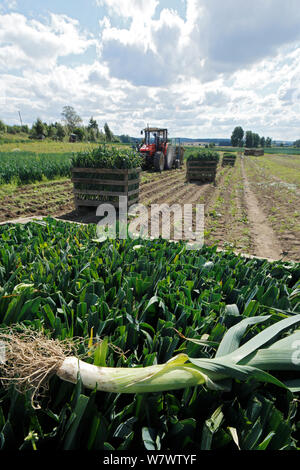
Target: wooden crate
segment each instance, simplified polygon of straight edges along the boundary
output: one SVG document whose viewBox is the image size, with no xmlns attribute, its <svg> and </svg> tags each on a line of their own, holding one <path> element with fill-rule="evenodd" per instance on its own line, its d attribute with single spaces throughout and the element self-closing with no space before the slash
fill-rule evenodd
<svg viewBox="0 0 300 470">
<path fill-rule="evenodd" d="M 215 182 L 217 170 L 218 162 L 214 160 L 207 161 L 201 160 L 197 160 L 199 161 L 193 160 L 195 161 L 187 161 L 187 172 L 186 174 L 188 182 Z"/>
<path fill-rule="evenodd" d="M 235 165 L 236 157 L 235 155 L 230 155 L 232 156 L 227 155 L 229 156 L 223 156 L 222 162 L 222 166 L 228 166 L 226 165 L 233 166 Z"/>
<path fill-rule="evenodd" d="M 128 208 L 139 201 L 139 188 L 141 168 L 127 169 L 111 169 L 89 168 L 72 168 L 72 181 L 74 186 L 73 190 L 76 209 L 80 207 L 96 207 L 103 203 L 108 203 L 117 208 L 119 205 L 119 196 L 126 196 L 128 199 Z M 84 184 L 90 188 L 79 189 L 77 184 Z"/>
<path fill-rule="evenodd" d="M 244 155 L 247 156 L 263 156 L 264 154 L 264 149 L 245 149 L 244 151 Z"/>
</svg>

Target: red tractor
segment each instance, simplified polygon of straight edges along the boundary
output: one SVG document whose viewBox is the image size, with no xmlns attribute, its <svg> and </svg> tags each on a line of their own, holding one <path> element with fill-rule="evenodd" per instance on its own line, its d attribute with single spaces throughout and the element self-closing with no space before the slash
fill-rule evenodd
<svg viewBox="0 0 300 470">
<path fill-rule="evenodd" d="M 168 141 L 168 129 L 152 128 L 147 127 L 140 133 L 145 135 L 143 142 L 139 150 L 140 154 L 145 157 L 145 168 L 150 168 L 154 167 L 157 171 L 170 170 L 174 167 L 179 169 L 183 160 L 183 150 L 180 144 L 176 143 L 179 139 L 174 139 L 175 145 Z"/>
</svg>

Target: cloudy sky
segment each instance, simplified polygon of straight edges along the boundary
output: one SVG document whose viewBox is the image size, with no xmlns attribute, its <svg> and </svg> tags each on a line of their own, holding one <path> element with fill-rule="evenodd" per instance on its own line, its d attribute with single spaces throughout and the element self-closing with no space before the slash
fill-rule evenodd
<svg viewBox="0 0 300 470">
<path fill-rule="evenodd" d="M 141 129 L 147 125 L 168 127 L 172 136 L 199 138 L 213 137 L 228 138 L 236 124 L 274 139 L 293 140 L 300 138 L 300 0 L 27 0 L 0 0 L 0 119 L 10 124 L 18 123 L 18 110 L 22 115 L 23 121 L 30 125 L 38 117 L 47 122 L 60 121 L 63 105 L 72 105 L 86 124 L 92 115 L 102 128 L 106 121 L 114 133 L 138 136 Z"/>
</svg>

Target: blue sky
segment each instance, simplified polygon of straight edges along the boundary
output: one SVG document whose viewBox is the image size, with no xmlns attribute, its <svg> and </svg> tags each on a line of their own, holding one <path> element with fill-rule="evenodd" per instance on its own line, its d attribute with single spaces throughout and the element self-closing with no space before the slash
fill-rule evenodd
<svg viewBox="0 0 300 470">
<path fill-rule="evenodd" d="M 102 5 L 94 0 L 23 0 L 18 2 L 17 1 L 15 9 L 9 8 L 9 3 L 2 2 L 6 12 L 13 10 L 17 11 L 29 17 L 38 19 L 46 16 L 50 12 L 58 14 L 63 14 L 75 19 L 79 20 L 81 25 L 94 33 L 95 35 L 99 33 L 99 22 L 107 12 L 107 10 L 104 1 Z M 183 18 L 185 14 L 186 4 L 186 0 L 163 0 L 158 3 L 153 19 L 158 19 L 162 9 L 165 8 L 176 10 Z M 114 16 L 115 22 L 119 25 L 123 23 L 122 19 L 116 15 Z"/>
<path fill-rule="evenodd" d="M 238 0 L 90 0 L 0 0 L 0 118 L 10 124 L 18 122 L 18 110 L 22 113 L 23 121 L 30 125 L 38 117 L 47 122 L 60 121 L 63 105 L 73 105 L 86 123 L 92 115 L 102 128 L 107 121 L 115 134 L 128 134 L 138 136 L 141 128 L 148 124 L 168 127 L 172 136 L 199 137 L 229 137 L 236 124 L 274 139 L 293 140 L 300 138 L 300 17 L 299 0 L 253 0 L 249 3 Z"/>
<path fill-rule="evenodd" d="M 105 13 L 105 8 L 98 6 L 95 1 L 73 0 L 23 0 L 18 2 L 16 7 L 14 10 L 19 12 L 30 18 L 40 19 L 47 18 L 49 13 L 54 13 L 60 15 L 66 15 L 79 21 L 82 27 L 87 29 L 95 34 L 95 35 L 99 33 L 99 22 Z M 10 10 L 6 5 L 6 11 Z"/>
</svg>

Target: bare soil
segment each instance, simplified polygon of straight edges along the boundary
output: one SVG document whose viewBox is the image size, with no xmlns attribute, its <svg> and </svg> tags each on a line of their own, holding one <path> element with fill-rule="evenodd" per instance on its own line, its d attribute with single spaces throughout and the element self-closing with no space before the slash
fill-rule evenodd
<svg viewBox="0 0 300 470">
<path fill-rule="evenodd" d="M 254 240 L 255 250 L 254 254 L 262 257 L 276 259 L 282 258 L 283 251 L 280 243 L 275 234 L 258 202 L 258 201 L 250 187 L 250 184 L 246 175 L 244 167 L 244 161 L 242 157 L 242 168 L 245 198 L 248 211 L 248 217 L 251 225 L 252 239 Z"/>
<path fill-rule="evenodd" d="M 299 195 L 280 186 L 270 189 L 270 184 L 277 180 L 271 177 L 267 179 L 251 158 L 243 159 L 239 156 L 234 167 L 223 167 L 219 165 L 215 184 L 198 184 L 186 182 L 186 169 L 166 171 L 160 174 L 156 172 L 143 172 L 141 177 L 140 194 L 140 201 L 147 209 L 139 220 L 144 227 L 151 227 L 151 221 L 158 224 L 161 231 L 163 215 L 170 217 L 168 208 L 154 208 L 150 213 L 150 206 L 154 204 L 171 206 L 178 203 L 178 211 L 183 211 L 184 204 L 191 204 L 190 212 L 195 213 L 197 204 L 204 204 L 205 214 L 205 244 L 214 244 L 223 249 L 229 247 L 240 253 L 246 253 L 264 258 L 300 261 L 300 220 L 297 215 L 300 207 Z M 63 180 L 24 186 L 6 194 L 0 189 L 0 222 L 10 221 L 31 216 L 41 217 L 50 215 L 65 220 L 83 223 L 96 223 L 100 220 L 95 215 L 95 208 L 76 211 L 74 207 L 72 182 L 68 180 Z M 170 231 L 172 236 L 177 212 L 171 215 L 171 224 Z M 189 230 L 196 231 L 194 221 Z M 184 238 L 189 239 L 189 232 Z"/>
<path fill-rule="evenodd" d="M 284 259 L 291 259 L 296 261 L 300 261 L 300 197 L 297 192 L 282 185 L 274 185 L 276 178 L 272 175 L 267 175 L 263 170 L 262 173 L 254 161 L 248 160 L 245 163 L 245 170 L 252 189 L 262 210 L 267 218 L 267 220 L 280 244 L 283 252 Z"/>
</svg>

